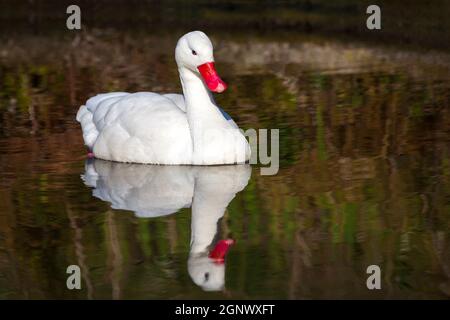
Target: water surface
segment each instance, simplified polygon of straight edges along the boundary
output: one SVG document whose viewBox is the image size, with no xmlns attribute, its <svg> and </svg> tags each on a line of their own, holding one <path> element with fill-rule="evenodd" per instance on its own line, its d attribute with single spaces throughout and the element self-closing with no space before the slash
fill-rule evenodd
<svg viewBox="0 0 450 320">
<path fill-rule="evenodd" d="M 450 143 L 450 60 L 447 53 L 417 51 L 287 33 L 282 39 L 241 35 L 215 36 L 217 68 L 231 87 L 216 100 L 242 128 L 280 128 L 280 170 L 276 176 L 261 176 L 258 166 L 242 169 L 218 168 L 171 168 L 87 162 L 80 129 L 75 117 L 78 106 L 95 93 L 114 90 L 133 91 L 180 92 L 180 86 L 172 53 L 178 34 L 159 36 L 140 36 L 93 31 L 69 39 L 50 36 L 19 37 L 5 45 L 0 54 L 0 298 L 126 299 L 223 298 L 239 299 L 270 298 L 284 299 L 337 298 L 418 298 L 447 299 L 450 295 Z M 211 264 L 207 255 L 221 239 L 234 239 L 223 264 Z M 73 264 L 80 265 L 83 274 L 82 291 L 66 289 L 66 267 Z M 382 269 L 382 291 L 369 291 L 366 287 L 366 268 L 374 263 Z M 191 241 L 194 236 L 203 240 L 197 255 Z M 206 271 L 214 285 L 206 285 L 199 280 Z M 196 196 L 204 200 L 197 207 L 191 208 Z"/>
</svg>

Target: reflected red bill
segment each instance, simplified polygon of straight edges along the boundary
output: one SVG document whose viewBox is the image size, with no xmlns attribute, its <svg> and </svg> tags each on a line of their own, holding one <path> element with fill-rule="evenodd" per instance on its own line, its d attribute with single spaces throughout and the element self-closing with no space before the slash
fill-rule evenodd
<svg viewBox="0 0 450 320">
<path fill-rule="evenodd" d="M 213 250 L 212 249 L 209 255 L 209 258 L 214 259 L 216 263 L 224 263 L 225 257 L 229 249 L 235 242 L 235 241 L 231 239 L 228 239 L 224 240 L 219 240 Z"/>
</svg>

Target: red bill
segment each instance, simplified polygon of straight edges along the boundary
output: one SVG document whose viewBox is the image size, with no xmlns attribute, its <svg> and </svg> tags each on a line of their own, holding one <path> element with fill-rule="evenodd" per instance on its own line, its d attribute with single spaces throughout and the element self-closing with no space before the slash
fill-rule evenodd
<svg viewBox="0 0 450 320">
<path fill-rule="evenodd" d="M 207 62 L 197 67 L 207 86 L 212 92 L 221 93 L 226 90 L 227 86 L 226 84 L 218 75 L 214 65 L 214 62 Z"/>
</svg>

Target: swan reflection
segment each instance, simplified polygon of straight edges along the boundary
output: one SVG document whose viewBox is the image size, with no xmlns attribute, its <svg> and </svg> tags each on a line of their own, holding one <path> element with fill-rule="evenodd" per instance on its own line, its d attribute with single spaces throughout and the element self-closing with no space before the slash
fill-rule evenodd
<svg viewBox="0 0 450 320">
<path fill-rule="evenodd" d="M 251 169 L 249 165 L 218 166 L 201 167 L 197 166 L 161 166 L 119 163 L 94 159 L 86 160 L 85 173 L 82 178 L 87 185 L 94 188 L 93 195 L 101 200 L 110 202 L 112 208 L 134 211 L 136 216 L 146 218 L 165 216 L 172 214 L 183 208 L 192 207 L 190 252 L 188 262 L 188 272 L 194 283 L 207 291 L 221 290 L 224 286 L 225 280 L 225 256 L 229 248 L 235 242 L 230 239 L 215 241 L 218 230 L 218 222 L 223 216 L 226 208 L 237 193 L 245 188 L 250 177 Z"/>
</svg>

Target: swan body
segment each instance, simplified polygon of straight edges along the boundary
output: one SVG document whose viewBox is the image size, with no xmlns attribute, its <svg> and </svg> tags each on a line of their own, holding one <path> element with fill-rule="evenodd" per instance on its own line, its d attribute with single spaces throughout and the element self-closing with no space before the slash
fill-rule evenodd
<svg viewBox="0 0 450 320">
<path fill-rule="evenodd" d="M 86 104 L 81 106 L 77 114 L 77 120 L 81 124 L 84 141 L 96 158 L 121 162 L 178 165 L 207 165 L 244 163 L 250 159 L 250 146 L 234 121 L 221 109 L 216 105 L 210 90 L 221 93 L 226 89 L 226 85 L 218 76 L 215 70 L 212 45 L 208 37 L 200 31 L 195 31 L 182 36 L 178 42 L 175 53 L 184 94 L 162 94 L 147 92 L 130 93 L 118 92 L 99 94 L 87 100 Z"/>
</svg>

